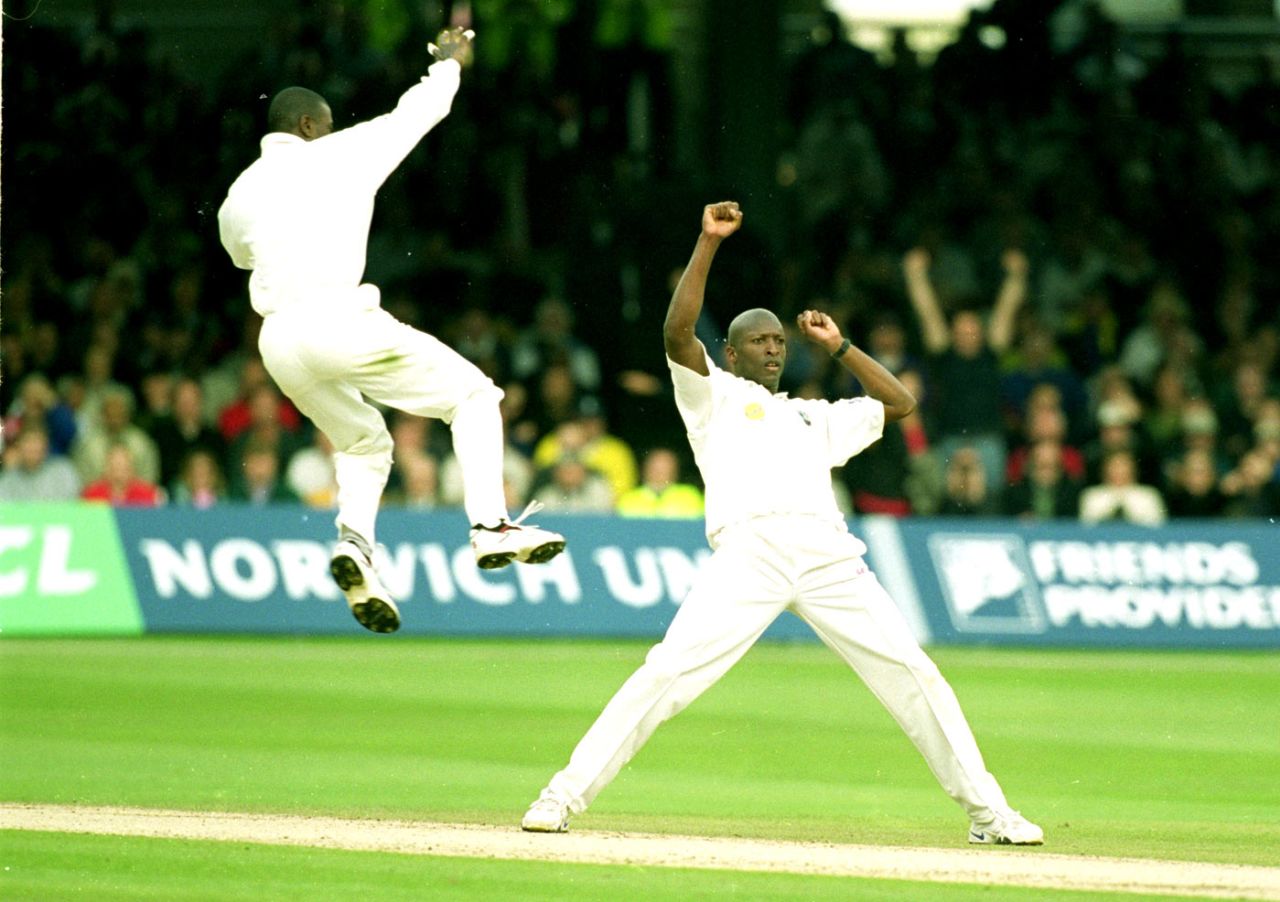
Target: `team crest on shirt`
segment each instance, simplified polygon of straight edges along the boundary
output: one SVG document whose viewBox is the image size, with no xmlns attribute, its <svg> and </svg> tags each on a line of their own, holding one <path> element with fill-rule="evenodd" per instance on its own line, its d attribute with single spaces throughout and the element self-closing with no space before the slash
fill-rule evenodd
<svg viewBox="0 0 1280 902">
<path fill-rule="evenodd" d="M 751 420 L 758 420 L 763 418 L 765 414 L 764 408 L 758 403 L 753 402 L 747 405 L 744 410 L 745 416 Z"/>
</svg>

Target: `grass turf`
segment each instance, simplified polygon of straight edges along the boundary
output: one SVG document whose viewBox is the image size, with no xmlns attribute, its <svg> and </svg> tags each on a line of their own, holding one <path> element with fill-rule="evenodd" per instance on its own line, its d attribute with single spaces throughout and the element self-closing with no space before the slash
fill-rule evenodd
<svg viewBox="0 0 1280 902">
<path fill-rule="evenodd" d="M 1034 891 L 1034 898 L 1057 902 L 1099 898 L 1096 893 L 1080 892 L 782 874 L 431 857 L 238 844 L 0 831 L 0 845 L 6 865 L 0 875 L 0 896 L 10 902 L 46 902 L 51 899 L 133 902 L 138 900 L 232 902 L 292 898 L 386 902 L 469 900 L 645 900 L 649 902 L 683 902 L 690 899 L 756 900 L 881 900 L 928 899 L 935 902 L 1018 902 Z M 1123 902 L 1163 902 L 1182 897 L 1105 894 Z"/>
<path fill-rule="evenodd" d="M 155 637 L 126 640 L 6 640 L 0 643 L 0 800 L 368 816 L 513 824 L 620 683 L 642 660 L 645 644 L 596 642 L 411 640 L 361 636 L 352 638 Z M 1014 804 L 1045 827 L 1053 851 L 1280 865 L 1280 743 L 1280 659 L 1267 654 L 987 650 L 969 648 L 932 652 L 959 695 L 990 765 Z M 963 844 L 965 820 L 934 782 L 915 750 L 856 678 L 820 645 L 762 645 L 685 713 L 664 727 L 576 825 L 585 828 L 953 847 Z"/>
</svg>

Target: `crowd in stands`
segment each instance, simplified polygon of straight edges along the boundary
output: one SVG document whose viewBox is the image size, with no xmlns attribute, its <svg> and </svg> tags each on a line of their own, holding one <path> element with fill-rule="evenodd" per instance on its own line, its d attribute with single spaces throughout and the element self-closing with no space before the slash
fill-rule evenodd
<svg viewBox="0 0 1280 902">
<path fill-rule="evenodd" d="M 1280 227 L 1280 80 L 1264 69 L 1247 89 L 1222 92 L 1173 30 L 1159 58 L 1136 55 L 1096 4 L 1071 0 L 1029 4 L 997 0 L 927 66 L 899 39 L 887 63 L 846 41 L 832 18 L 792 63 L 778 187 L 793 223 L 784 235 L 752 235 L 750 224 L 717 264 L 701 334 L 714 354 L 727 317 L 748 306 L 768 306 L 787 320 L 808 306 L 823 309 L 916 393 L 920 408 L 832 477 L 847 512 L 1160 523 L 1171 517 L 1273 517 L 1280 513 L 1280 263 L 1272 249 Z M 328 509 L 336 496 L 330 446 L 276 389 L 255 351 L 259 319 L 248 307 L 245 281 L 217 244 L 215 213 L 228 184 L 256 155 L 267 93 L 296 82 L 325 93 L 341 126 L 389 108 L 421 70 L 430 21 L 393 28 L 353 4 L 301 4 L 214 83 L 186 79 L 143 30 L 104 16 L 85 34 L 17 20 L 6 25 L 3 255 L 0 406 L 4 439 L 0 501 L 88 499 L 129 506 L 300 503 Z M 673 164 L 670 22 L 663 3 L 554 4 L 502 32 L 446 119 L 380 193 L 367 270 L 395 315 L 442 337 L 505 388 L 506 486 L 513 510 L 535 496 L 553 511 L 698 518 L 703 500 L 674 405 L 661 348 L 660 319 L 712 185 Z M 461 478 L 444 423 L 397 413 L 388 415 L 396 452 L 385 504 L 420 510 L 461 506 Z M 848 373 L 794 336 L 782 388 L 802 397 L 846 397 L 861 391 Z M 635 134 L 635 103 L 648 103 L 648 130 Z"/>
</svg>

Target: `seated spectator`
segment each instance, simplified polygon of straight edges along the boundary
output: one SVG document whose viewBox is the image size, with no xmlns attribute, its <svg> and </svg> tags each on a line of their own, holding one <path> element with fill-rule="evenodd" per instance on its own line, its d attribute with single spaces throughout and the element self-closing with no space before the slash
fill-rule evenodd
<svg viewBox="0 0 1280 902">
<path fill-rule="evenodd" d="M 136 470 L 131 447 L 123 442 L 116 442 L 107 448 L 103 472 L 86 486 L 81 495 L 84 500 L 105 502 L 113 506 L 155 507 L 163 504 L 165 499 L 163 490 L 154 483 L 139 476 Z"/>
<path fill-rule="evenodd" d="M 301 431 L 298 427 L 290 427 L 281 415 L 283 396 L 273 383 L 268 382 L 256 386 L 249 396 L 247 406 L 249 420 L 232 441 L 230 447 L 230 456 L 233 460 L 242 456 L 244 448 L 251 444 L 260 447 L 272 447 L 276 454 L 279 468 L 283 470 L 288 461 L 304 444 Z"/>
<path fill-rule="evenodd" d="M 1265 371 L 1253 361 L 1244 361 L 1236 366 L 1231 383 L 1231 390 L 1216 399 L 1215 408 L 1219 413 L 1219 442 L 1224 452 L 1233 460 L 1239 459 L 1253 444 L 1253 424 L 1261 407 L 1266 401 L 1269 388 Z"/>
<path fill-rule="evenodd" d="M 575 454 L 589 468 L 605 476 L 615 497 L 619 497 L 637 485 L 637 469 L 634 453 L 626 442 L 608 433 L 603 410 L 595 396 L 585 396 L 579 401 L 576 414 L 538 442 L 532 457 L 535 468 L 541 470 L 551 467 L 563 454 Z"/>
<path fill-rule="evenodd" d="M 1044 439 L 1031 446 L 1026 455 L 1026 466 L 1019 480 L 1006 489 L 1003 498 L 1004 514 L 1030 520 L 1045 520 L 1061 518 L 1076 518 L 1079 512 L 1080 490 L 1079 478 L 1067 472 L 1063 445 L 1051 439 Z"/>
<path fill-rule="evenodd" d="M 3 433 L 5 440 L 13 441 L 26 425 L 39 425 L 46 433 L 48 445 L 48 453 L 53 456 L 64 456 L 69 453 L 77 433 L 77 421 L 73 410 L 58 394 L 43 374 L 34 373 L 21 381 L 17 397 L 5 415 Z"/>
<path fill-rule="evenodd" d="M 1156 470 L 1145 454 L 1145 445 L 1139 428 L 1141 409 L 1135 400 L 1133 405 L 1114 399 L 1102 402 L 1097 412 L 1097 436 L 1084 449 L 1086 480 L 1093 482 L 1105 482 L 1103 471 L 1106 458 L 1114 451 L 1122 450 L 1129 452 L 1139 469 L 1138 479 L 1154 483 L 1158 481 Z"/>
<path fill-rule="evenodd" d="M 1105 521 L 1118 520 L 1141 525 L 1155 526 L 1163 523 L 1166 517 L 1165 503 L 1157 489 L 1149 485 L 1139 484 L 1136 458 L 1130 450 L 1117 448 L 1107 453 L 1102 463 L 1102 482 L 1083 489 L 1080 500 L 1080 519 L 1082 523 L 1093 524 Z"/>
<path fill-rule="evenodd" d="M 133 422 L 134 402 L 132 393 L 122 386 L 112 385 L 102 391 L 99 420 L 80 433 L 72 450 L 72 457 L 82 481 L 86 483 L 101 476 L 105 469 L 109 449 L 115 444 L 124 444 L 129 448 L 132 464 L 138 478 L 148 483 L 155 483 L 160 479 L 159 452 L 153 439 Z"/>
<path fill-rule="evenodd" d="M 1143 427 L 1157 456 L 1164 457 L 1177 453 L 1181 440 L 1183 408 L 1190 396 L 1191 381 L 1186 374 L 1172 366 L 1165 365 L 1158 370 L 1153 383 L 1151 403 L 1143 417 Z"/>
<path fill-rule="evenodd" d="M 1127 376 L 1144 389 L 1151 387 L 1157 371 L 1162 364 L 1171 364 L 1178 368 L 1192 368 L 1201 355 L 1203 344 L 1190 325 L 1190 314 L 1188 306 L 1177 288 L 1172 282 L 1165 280 L 1156 284 L 1148 299 L 1144 322 L 1128 334 L 1121 348 L 1120 365 Z"/>
<path fill-rule="evenodd" d="M 910 415 L 886 426 L 882 438 L 848 461 L 842 469 L 843 480 L 850 494 L 852 508 L 856 513 L 906 516 L 912 513 L 929 514 L 935 511 L 942 495 L 942 472 L 937 457 L 932 452 L 923 417 L 918 406 Z M 909 369 L 896 374 L 922 406 L 926 403 L 924 382 L 917 371 Z"/>
<path fill-rule="evenodd" d="M 1190 449 L 1184 453 L 1176 465 L 1172 468 L 1170 486 L 1165 495 L 1169 516 L 1173 518 L 1207 518 L 1220 516 L 1223 512 L 1227 499 L 1220 490 L 1217 470 L 1212 452 L 1205 449 Z"/>
<path fill-rule="evenodd" d="M 1181 418 L 1179 442 L 1166 451 L 1161 462 L 1161 469 L 1166 481 L 1171 480 L 1173 471 L 1188 452 L 1201 451 L 1207 452 L 1214 464 L 1215 473 L 1219 477 L 1231 469 L 1231 462 L 1221 450 L 1217 442 L 1218 424 L 1216 413 L 1208 400 L 1202 397 L 1188 398 L 1184 405 Z"/>
<path fill-rule="evenodd" d="M 280 462 L 275 448 L 269 445 L 261 446 L 251 444 L 244 448 L 238 458 L 233 458 L 233 475 L 230 481 L 229 499 L 257 505 L 266 505 L 276 503 L 297 503 L 299 499 L 280 478 Z"/>
<path fill-rule="evenodd" d="M 170 489 L 170 496 L 173 504 L 189 506 L 199 509 L 205 509 L 226 499 L 225 481 L 218 457 L 208 450 L 197 446 L 189 452 L 181 468 L 180 473 Z"/>
<path fill-rule="evenodd" d="M 154 438 L 154 426 L 162 419 L 167 417 L 171 412 L 175 379 L 171 372 L 160 370 L 145 373 L 141 378 L 139 386 L 141 399 L 141 405 L 134 418 L 137 425 Z"/>
<path fill-rule="evenodd" d="M 518 447 L 533 448 L 541 438 L 551 433 L 560 425 L 571 420 L 577 415 L 580 388 L 574 383 L 571 369 L 563 363 L 550 366 L 543 372 L 537 382 L 536 390 L 531 393 L 518 417 L 513 417 L 509 422 L 508 431 L 509 439 Z"/>
<path fill-rule="evenodd" d="M 669 448 L 658 447 L 650 450 L 643 458 L 641 484 L 625 492 L 618 498 L 617 511 L 620 515 L 630 517 L 671 518 L 698 518 L 703 514 L 704 502 L 702 492 L 696 486 L 680 482 L 680 465 L 678 456 Z"/>
<path fill-rule="evenodd" d="M 321 430 L 314 429 L 312 445 L 298 449 L 289 457 L 285 471 L 285 483 L 294 494 L 309 506 L 322 509 L 336 508 L 338 493 L 333 447 L 331 442 Z"/>
<path fill-rule="evenodd" d="M 296 433 L 301 426 L 301 417 L 290 401 L 276 390 L 260 358 L 250 355 L 242 364 L 238 393 L 236 399 L 220 411 L 218 418 L 218 429 L 229 444 L 256 423 L 253 408 L 255 394 L 262 403 L 262 396 L 257 392 L 260 388 L 269 387 L 274 391 L 275 415 L 274 419 L 282 428 L 291 433 Z M 260 413 L 256 421 L 263 419 Z"/>
<path fill-rule="evenodd" d="M 1045 326 L 1033 320 L 1025 328 L 1020 342 L 1002 361 L 1003 374 L 1001 380 L 1004 400 L 1015 421 L 1024 421 L 1027 415 L 1028 402 L 1034 387 L 1048 383 L 1059 390 L 1065 417 L 1073 418 L 1082 414 L 1085 404 L 1085 391 L 1080 379 L 1072 369 L 1066 357 L 1057 346 L 1052 332 Z"/>
<path fill-rule="evenodd" d="M 1038 406 L 1031 409 L 1025 425 L 1027 442 L 1010 452 L 1007 468 L 1007 482 L 1015 485 L 1023 480 L 1029 457 L 1035 447 L 1045 442 L 1052 442 L 1057 446 L 1059 453 L 1059 464 L 1067 478 L 1078 483 L 1085 478 L 1085 458 L 1081 451 L 1067 443 L 1068 430 L 1066 417 L 1061 409 L 1045 406 Z"/>
<path fill-rule="evenodd" d="M 81 483 L 73 465 L 64 457 L 51 457 L 49 453 L 49 438 L 44 426 L 37 421 L 24 427 L 10 446 L 5 449 L 3 470 L 0 474 L 0 501 L 8 502 L 27 501 L 73 501 L 80 496 Z"/>
<path fill-rule="evenodd" d="M 1222 477 L 1220 487 L 1226 498 L 1225 515 L 1237 518 L 1272 518 L 1280 513 L 1280 483 L 1275 482 L 1276 462 L 1262 449 L 1252 449 L 1244 454 L 1236 468 Z"/>
<path fill-rule="evenodd" d="M 572 382 L 581 390 L 593 392 L 600 388 L 600 366 L 595 352 L 573 334 L 574 319 L 572 308 L 562 298 L 552 295 L 543 299 L 535 309 L 533 325 L 520 333 L 515 342 L 511 355 L 512 374 L 516 380 L 526 380 L 554 364 L 565 365 L 569 371 Z"/>
<path fill-rule="evenodd" d="M 615 508 L 614 497 L 608 482 L 604 477 L 588 468 L 580 458 L 573 454 L 565 454 L 551 467 L 542 473 L 534 485 L 533 494 L 546 505 L 549 510 L 558 513 L 609 513 Z"/>
<path fill-rule="evenodd" d="M 385 504 L 419 511 L 436 509 L 441 504 L 437 463 L 433 457 L 420 451 L 411 451 L 404 453 L 397 451 L 394 468 L 399 472 L 398 487 L 386 495 Z"/>
<path fill-rule="evenodd" d="M 943 498 L 937 513 L 942 516 L 983 516 L 996 514 L 998 508 L 988 489 L 985 469 L 981 456 L 974 448 L 961 446 L 953 453 L 946 466 Z"/>
<path fill-rule="evenodd" d="M 184 463 L 194 450 L 203 450 L 212 455 L 221 471 L 226 455 L 226 445 L 220 433 L 205 421 L 203 391 L 198 380 L 185 378 L 175 382 L 170 412 L 156 421 L 151 432 L 159 453 L 161 481 L 168 486 L 179 476 Z"/>
</svg>

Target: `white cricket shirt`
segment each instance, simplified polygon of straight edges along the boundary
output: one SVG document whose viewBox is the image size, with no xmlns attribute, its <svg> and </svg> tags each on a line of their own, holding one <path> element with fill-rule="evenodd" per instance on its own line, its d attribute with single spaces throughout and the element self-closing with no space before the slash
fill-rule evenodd
<svg viewBox="0 0 1280 902">
<path fill-rule="evenodd" d="M 815 516 L 847 529 L 831 489 L 831 471 L 881 437 L 884 425 L 884 405 L 868 396 L 834 402 L 790 398 L 718 368 L 707 356 L 708 376 L 703 376 L 668 358 L 674 384 L 676 404 L 687 430 L 694 456 L 704 481 L 707 535 L 713 549 L 721 529 L 755 518 L 773 515 Z"/>
<path fill-rule="evenodd" d="M 270 133 L 261 139 L 262 155 L 234 181 L 218 214 L 221 241 L 237 267 L 251 270 L 250 297 L 254 310 L 264 316 L 302 303 L 315 306 L 352 305 L 371 309 L 381 302 L 375 285 L 361 285 L 376 190 L 422 138 L 447 115 L 460 83 L 460 65 L 451 59 L 430 65 L 428 76 L 404 93 L 393 112 L 310 141 L 285 133 Z"/>
</svg>

